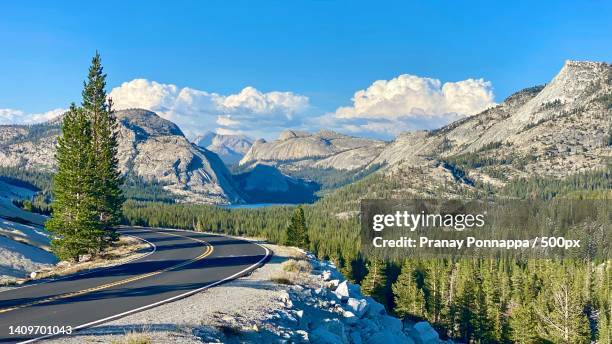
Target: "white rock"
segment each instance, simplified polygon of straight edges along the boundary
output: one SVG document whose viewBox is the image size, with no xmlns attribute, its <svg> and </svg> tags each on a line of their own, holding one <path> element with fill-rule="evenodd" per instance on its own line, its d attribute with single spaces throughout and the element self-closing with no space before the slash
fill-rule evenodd
<svg viewBox="0 0 612 344">
<path fill-rule="evenodd" d="M 70 266 L 72 264 L 68 261 L 60 261 L 60 262 L 56 264 L 56 266 L 61 268 Z"/>
<path fill-rule="evenodd" d="M 38 273 L 39 272 L 34 271 L 30 273 L 30 277 L 31 279 L 35 279 L 37 277 Z"/>
<path fill-rule="evenodd" d="M 353 312 L 354 314 L 360 318 L 364 316 L 367 311 L 369 306 L 368 302 L 364 299 L 359 300 L 354 298 L 349 298 L 347 302 L 347 306 L 349 310 Z"/>
<path fill-rule="evenodd" d="M 407 331 L 409 336 L 413 339 L 416 344 L 432 344 L 440 342 L 439 335 L 431 326 L 428 322 L 423 321 L 415 324 Z"/>
<path fill-rule="evenodd" d="M 329 281 L 330 280 L 332 275 L 331 271 L 327 270 L 325 270 L 324 272 L 323 270 L 322 276 L 321 274 L 323 280 L 325 281 Z"/>
<path fill-rule="evenodd" d="M 339 296 L 341 300 L 345 301 L 348 300 L 348 299 L 350 295 L 347 281 L 343 281 L 343 282 L 339 284 L 335 291 L 335 294 Z"/>
<path fill-rule="evenodd" d="M 284 290 L 283 289 L 280 293 L 279 298 L 282 301 L 280 302 L 286 303 L 291 300 L 290 296 L 288 292 Z"/>
<path fill-rule="evenodd" d="M 295 333 L 300 336 L 303 341 L 308 342 L 309 340 L 308 332 L 307 332 L 303 330 L 297 330 Z"/>
<path fill-rule="evenodd" d="M 340 282 L 338 279 L 334 279 L 332 280 L 331 280 L 326 283 L 327 287 L 331 289 L 335 289 L 339 286 Z"/>
</svg>

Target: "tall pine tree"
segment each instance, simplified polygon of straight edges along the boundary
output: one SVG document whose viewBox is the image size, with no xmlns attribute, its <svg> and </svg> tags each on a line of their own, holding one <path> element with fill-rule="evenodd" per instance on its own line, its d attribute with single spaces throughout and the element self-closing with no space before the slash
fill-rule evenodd
<svg viewBox="0 0 612 344">
<path fill-rule="evenodd" d="M 381 258 L 373 257 L 369 262 L 367 266 L 368 272 L 361 284 L 363 294 L 371 296 L 379 302 L 386 304 L 386 285 L 387 281 L 386 270 L 386 264 Z"/>
<path fill-rule="evenodd" d="M 116 119 L 112 110 L 112 103 L 108 98 L 105 90 L 106 84 L 106 76 L 103 72 L 100 55 L 96 52 L 89 69 L 88 78 L 84 83 L 82 106 L 91 123 L 92 129 L 92 150 L 95 157 L 93 167 L 95 176 L 94 185 L 96 192 L 96 204 L 99 220 L 106 232 L 101 245 L 105 245 L 117 238 L 114 228 L 121 219 L 121 207 L 124 200 L 120 187 L 123 182 L 118 168 L 117 151 L 118 142 L 116 137 L 117 127 Z"/>
<path fill-rule="evenodd" d="M 395 304 L 395 311 L 399 316 L 404 317 L 410 316 L 419 318 L 425 316 L 425 301 L 423 291 L 422 289 L 418 288 L 414 276 L 414 267 L 412 266 L 412 262 L 407 259 L 402 263 L 401 272 L 396 282 L 392 286 Z"/>
<path fill-rule="evenodd" d="M 118 238 L 113 226 L 120 222 L 123 199 L 120 187 L 122 179 L 118 170 L 116 128 L 117 124 L 112 112 L 111 102 L 107 99 L 105 89 L 105 74 L 103 74 L 100 57 L 97 52 L 92 61 L 87 80 L 84 84 L 82 107 L 77 107 L 73 104 L 64 117 L 62 127 L 62 134 L 58 140 L 56 156 L 58 164 L 58 171 L 54 177 L 53 190 L 53 216 L 46 224 L 46 228 L 55 235 L 52 243 L 54 252 L 62 259 L 76 260 L 83 254 L 96 254 Z"/>
<path fill-rule="evenodd" d="M 102 225 L 98 219 L 94 182 L 92 145 L 91 138 L 91 125 L 83 110 L 72 104 L 70 109 L 64 116 L 62 128 L 62 134 L 58 139 L 56 157 L 58 164 L 58 170 L 54 177 L 53 188 L 53 212 L 52 217 L 44 226 L 54 234 L 52 249 L 59 258 L 65 260 L 78 260 L 80 255 L 96 252 L 100 239 L 103 235 Z"/>
</svg>

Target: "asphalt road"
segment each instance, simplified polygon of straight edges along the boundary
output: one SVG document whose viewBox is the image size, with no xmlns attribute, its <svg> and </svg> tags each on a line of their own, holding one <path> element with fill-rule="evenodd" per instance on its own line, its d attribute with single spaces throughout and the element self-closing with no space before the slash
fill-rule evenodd
<svg viewBox="0 0 612 344">
<path fill-rule="evenodd" d="M 148 255 L 121 265 L 52 281 L 0 292 L 0 343 L 24 342 L 46 336 L 42 334 L 24 334 L 14 333 L 16 329 L 27 332 L 48 330 L 54 326 L 63 327 L 71 326 L 73 331 L 92 326 L 184 297 L 248 273 L 265 262 L 271 253 L 266 248 L 247 241 L 221 236 L 195 232 L 145 228 L 128 228 L 120 232 L 146 240 L 155 247 Z M 38 328 L 29 326 L 44 326 Z"/>
</svg>

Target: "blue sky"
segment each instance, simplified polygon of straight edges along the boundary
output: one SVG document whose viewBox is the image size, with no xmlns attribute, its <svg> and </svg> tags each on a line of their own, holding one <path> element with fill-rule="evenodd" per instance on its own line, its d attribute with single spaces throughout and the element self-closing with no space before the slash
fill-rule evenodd
<svg viewBox="0 0 612 344">
<path fill-rule="evenodd" d="M 612 61 L 612 4 L 608 1 L 546 2 L 523 1 L 496 2 L 488 1 L 464 3 L 446 1 L 394 2 L 326 1 L 198 1 L 188 2 L 110 1 L 87 3 L 81 1 L 45 2 L 0 2 L 0 108 L 22 112 L 15 121 L 53 109 L 66 108 L 70 101 L 79 101 L 81 84 L 91 57 L 97 48 L 101 53 L 111 89 L 134 79 L 145 79 L 150 83 L 139 85 L 151 90 L 151 81 L 163 86 L 176 86 L 175 98 L 184 87 L 198 91 L 198 102 L 217 104 L 192 106 L 184 113 L 175 113 L 186 104 L 172 105 L 151 104 L 168 118 L 175 119 L 192 135 L 205 129 L 203 125 L 187 128 L 198 119 L 198 112 L 207 112 L 199 121 L 210 122 L 210 131 L 220 126 L 227 130 L 266 136 L 266 130 L 250 131 L 245 129 L 257 124 L 273 126 L 268 132 L 275 134 L 281 126 L 312 127 L 329 125 L 335 127 L 339 107 L 355 107 L 346 117 L 369 123 L 381 119 L 366 112 L 397 111 L 392 121 L 406 121 L 417 128 L 423 120 L 411 114 L 433 112 L 433 126 L 448 120 L 439 114 L 449 110 L 456 116 L 466 115 L 455 111 L 466 106 L 392 108 L 358 110 L 351 100 L 357 90 L 366 90 L 377 80 L 392 80 L 403 74 L 438 80 L 442 83 L 482 78 L 485 83 L 470 86 L 472 91 L 480 87 L 486 90 L 468 112 L 491 103 L 488 90 L 494 94 L 493 101 L 498 102 L 516 90 L 549 81 L 558 71 L 566 59 Z M 417 79 L 403 79 L 386 88 L 405 87 L 419 83 Z M 441 92 L 441 87 L 426 81 L 429 91 Z M 263 108 L 253 109 L 253 100 L 267 102 Z M 282 106 L 277 104 L 277 90 L 285 101 Z M 248 85 L 257 92 L 241 93 Z M 367 98 L 373 101 L 376 96 L 366 91 Z"/>
</svg>

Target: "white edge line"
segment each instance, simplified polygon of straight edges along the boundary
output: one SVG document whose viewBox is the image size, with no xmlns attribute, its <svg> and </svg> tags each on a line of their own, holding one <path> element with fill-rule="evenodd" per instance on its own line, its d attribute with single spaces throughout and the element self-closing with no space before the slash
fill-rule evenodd
<svg viewBox="0 0 612 344">
<path fill-rule="evenodd" d="M 17 287 L 7 289 L 0 291 L 2 293 L 26 288 L 46 284 L 52 282 L 58 281 L 78 276 L 82 276 L 105 270 L 139 260 L 144 258 L 152 254 L 156 251 L 157 247 L 156 245 L 145 239 L 131 235 L 127 234 L 121 234 L 123 235 L 135 238 L 148 244 L 152 249 L 150 252 L 148 252 L 142 256 L 132 258 L 126 261 L 111 265 L 92 269 L 85 271 L 54 278 L 53 277 L 44 279 L 37 282 L 35 280 L 31 283 Z"/>
<path fill-rule="evenodd" d="M 101 319 L 74 327 L 73 330 L 78 330 L 102 323 L 135 313 L 145 310 L 189 296 L 236 278 L 242 274 L 258 266 L 270 256 L 270 250 L 266 247 L 253 241 L 245 239 L 237 239 L 252 243 L 261 247 L 265 250 L 265 256 L 256 263 L 246 268 L 241 271 L 223 279 L 209 284 L 194 290 L 166 299 L 121 313 Z M 19 343 L 20 344 L 32 343 L 33 342 L 53 337 L 62 336 L 59 334 L 52 334 L 27 340 Z M 199 232 L 184 230 L 170 229 L 168 230 L 184 231 L 197 233 Z M 215 235 L 217 236 L 226 237 L 225 235 Z M 155 229 L 163 229 L 161 228 L 152 228 Z M 202 233 L 203 234 L 210 234 L 208 233 Z M 165 230 L 169 229 L 163 228 Z"/>
</svg>

